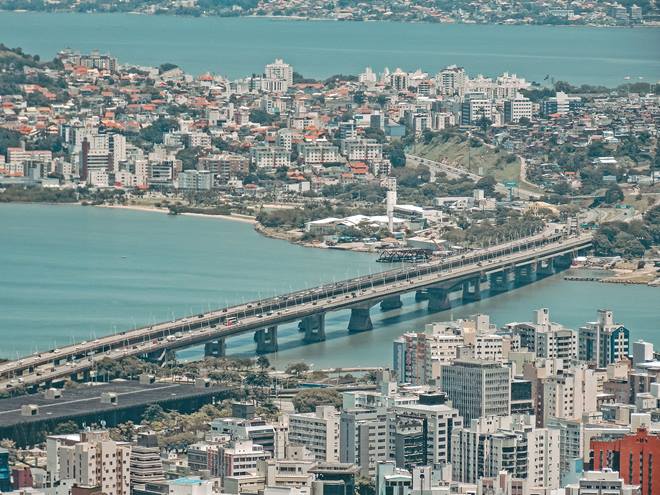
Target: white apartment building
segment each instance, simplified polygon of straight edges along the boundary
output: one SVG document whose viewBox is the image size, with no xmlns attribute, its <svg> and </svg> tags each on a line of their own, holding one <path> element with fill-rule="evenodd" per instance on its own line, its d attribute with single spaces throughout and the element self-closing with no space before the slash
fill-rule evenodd
<svg viewBox="0 0 660 495">
<path fill-rule="evenodd" d="M 367 477 L 375 476 L 377 461 L 387 459 L 389 455 L 388 418 L 387 409 L 383 407 L 375 408 L 358 407 L 351 409 L 343 409 L 340 418 L 340 462 L 355 464 L 359 466 L 361 475 Z"/>
<path fill-rule="evenodd" d="M 570 484 L 565 487 L 565 495 L 635 495 L 640 494 L 640 487 L 635 485 L 627 485 L 617 471 L 588 471 L 584 472 L 582 477 L 577 484 Z"/>
<path fill-rule="evenodd" d="M 289 414 L 289 429 L 288 440 L 291 445 L 304 445 L 312 452 L 317 460 L 325 462 L 339 462 L 339 442 L 340 414 L 333 406 L 318 406 L 315 412 L 307 413 L 295 413 Z"/>
<path fill-rule="evenodd" d="M 544 424 L 551 418 L 578 420 L 585 414 L 597 411 L 597 379 L 595 371 L 582 366 L 566 369 L 544 379 L 542 386 L 543 414 Z"/>
<path fill-rule="evenodd" d="M 507 367 L 498 362 L 473 359 L 456 359 L 452 365 L 442 366 L 441 381 L 441 390 L 447 394 L 452 403 L 459 411 L 466 421 L 489 415 L 506 416 L 510 414 L 510 404 L 511 370 Z"/>
<path fill-rule="evenodd" d="M 529 99 L 522 96 L 515 96 L 515 97 L 504 102 L 504 118 L 505 122 L 518 123 L 521 118 L 531 119 L 533 114 L 533 104 Z"/>
<path fill-rule="evenodd" d="M 545 359 L 561 359 L 566 368 L 578 358 L 578 335 L 576 331 L 564 327 L 560 324 L 551 322 L 548 308 L 543 308 L 534 311 L 534 322 L 516 324 L 512 328 L 512 333 L 520 338 L 520 347 L 535 353 L 537 357 Z"/>
<path fill-rule="evenodd" d="M 253 146 L 250 151 L 252 163 L 258 168 L 275 169 L 282 167 L 288 168 L 290 165 L 290 153 L 286 148 L 277 146 L 260 145 L 256 146 Z"/>
<path fill-rule="evenodd" d="M 465 93 L 466 79 L 467 78 L 464 68 L 453 65 L 445 68 L 436 75 L 436 88 L 440 94 L 452 96 L 455 95 L 461 96 Z"/>
<path fill-rule="evenodd" d="M 298 148 L 299 156 L 305 164 L 311 165 L 329 163 L 335 163 L 341 160 L 338 147 L 326 141 L 316 141 L 314 142 L 299 143 Z"/>
<path fill-rule="evenodd" d="M 344 139 L 341 144 L 343 155 L 350 161 L 382 160 L 383 150 L 383 145 L 379 143 L 374 139 L 365 139 L 353 138 L 353 139 Z"/>
<path fill-rule="evenodd" d="M 629 331 L 621 323 L 615 323 L 612 311 L 607 309 L 600 309 L 598 312 L 598 319 L 585 325 L 579 329 L 579 356 L 580 360 L 588 363 L 595 364 L 597 367 L 604 368 L 608 365 L 628 358 L 629 350 Z"/>
<path fill-rule="evenodd" d="M 453 480 L 469 483 L 477 483 L 480 478 L 496 476 L 500 471 L 506 471 L 514 477 L 528 480 L 530 486 L 555 489 L 560 487 L 559 458 L 559 432 L 542 428 L 538 429 L 533 426 L 534 418 L 526 415 L 487 416 L 472 420 L 469 426 L 456 429 L 452 432 L 452 452 L 451 459 Z"/>
<path fill-rule="evenodd" d="M 47 440 L 47 466 L 53 480 L 72 480 L 76 484 L 86 486 L 99 486 L 104 493 L 116 495 L 130 495 L 130 467 L 131 445 L 123 442 L 116 442 L 110 439 L 109 432 L 105 430 L 99 431 L 85 431 L 78 435 L 49 436 Z"/>
<path fill-rule="evenodd" d="M 265 451 L 263 446 L 255 443 L 250 440 L 241 440 L 229 445 L 224 445 L 218 446 L 218 457 L 219 465 L 217 471 L 223 479 L 227 477 L 248 475 L 256 473 L 257 468 L 257 463 L 270 458 L 271 454 Z"/>
</svg>

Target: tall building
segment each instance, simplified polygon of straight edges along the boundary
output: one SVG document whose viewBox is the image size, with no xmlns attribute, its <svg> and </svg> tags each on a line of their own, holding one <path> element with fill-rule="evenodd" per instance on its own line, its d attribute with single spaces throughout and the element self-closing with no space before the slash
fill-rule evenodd
<svg viewBox="0 0 660 495">
<path fill-rule="evenodd" d="M 471 94 L 466 96 L 461 107 L 461 125 L 471 125 L 475 124 L 484 118 L 493 121 L 493 107 L 492 100 L 480 94 Z"/>
<path fill-rule="evenodd" d="M 9 465 L 9 453 L 7 449 L 0 448 L 0 492 L 8 492 L 12 491 L 11 477 L 11 473 Z"/>
<path fill-rule="evenodd" d="M 605 368 L 609 364 L 615 363 L 624 359 L 628 359 L 629 353 L 629 330 L 625 328 L 622 324 L 614 322 L 613 314 L 612 310 L 602 309 L 598 311 L 598 320 L 587 324 L 579 329 L 579 360 L 595 365 L 600 368 Z"/>
<path fill-rule="evenodd" d="M 359 466 L 361 475 L 367 477 L 375 476 L 377 461 L 388 458 L 389 446 L 387 412 L 386 408 L 362 408 L 342 409 L 340 420 L 340 452 L 339 461 L 343 463 L 351 463 Z"/>
<path fill-rule="evenodd" d="M 436 75 L 436 86 L 441 94 L 452 96 L 455 95 L 461 96 L 465 93 L 466 79 L 466 74 L 464 68 L 453 65 L 445 68 Z"/>
<path fill-rule="evenodd" d="M 447 402 L 445 394 L 421 394 L 417 404 L 412 404 L 396 406 L 391 410 L 389 419 L 390 429 L 390 452 L 402 455 L 397 461 L 398 466 L 404 466 L 419 465 L 411 459 L 422 459 L 421 465 L 444 464 L 449 462 L 451 454 L 451 445 L 450 441 L 453 429 L 463 427 L 463 419 L 456 408 Z M 406 453 L 411 457 L 406 457 Z"/>
<path fill-rule="evenodd" d="M 163 480 L 164 478 L 162 461 L 160 455 L 160 449 L 158 445 L 156 434 L 145 434 L 139 434 L 137 445 L 133 446 L 130 456 L 130 476 L 132 490 L 137 485 L 143 486 L 147 483 Z"/>
<path fill-rule="evenodd" d="M 70 480 L 75 484 L 90 487 L 97 487 L 104 493 L 116 495 L 128 495 L 130 491 L 130 465 L 131 447 L 129 443 L 111 441 L 108 431 L 103 430 L 97 431 L 84 431 L 78 435 L 52 436 L 47 438 L 47 447 L 48 469 L 54 481 Z"/>
<path fill-rule="evenodd" d="M 339 445 L 340 415 L 333 406 L 318 406 L 314 412 L 308 413 L 295 413 L 289 414 L 289 443 L 295 445 L 304 445 L 312 452 L 317 460 L 327 462 L 339 462 Z"/>
<path fill-rule="evenodd" d="M 558 114 L 563 115 L 572 112 L 577 111 L 582 108 L 582 101 L 581 97 L 568 96 L 568 95 L 562 92 L 557 92 L 555 97 L 550 97 L 542 102 L 541 113 L 547 116 L 549 115 Z"/>
<path fill-rule="evenodd" d="M 448 396 L 466 422 L 484 416 L 505 416 L 510 414 L 510 392 L 511 372 L 509 368 L 497 362 L 472 359 L 458 359 L 450 366 L 442 366 L 441 388 Z"/>
<path fill-rule="evenodd" d="M 565 368 L 578 358 L 578 333 L 557 323 L 551 322 L 548 308 L 544 308 L 534 311 L 534 321 L 529 323 L 520 323 L 512 327 L 512 334 L 519 336 L 520 347 L 535 353 L 538 358 L 547 359 L 561 359 Z"/>
<path fill-rule="evenodd" d="M 269 81 L 278 81 L 284 83 L 284 85 L 278 88 L 284 92 L 293 84 L 293 67 L 285 62 L 281 59 L 277 59 L 272 63 L 265 65 L 265 79 Z"/>
<path fill-rule="evenodd" d="M 504 118 L 505 122 L 518 123 L 521 118 L 531 119 L 533 112 L 533 104 L 528 98 L 521 96 L 517 96 L 504 102 Z"/>
<path fill-rule="evenodd" d="M 580 420 L 585 413 L 591 413 L 597 411 L 597 377 L 595 371 L 582 366 L 561 370 L 545 379 L 542 385 L 542 399 L 544 424 L 551 418 L 574 420 Z"/>
<path fill-rule="evenodd" d="M 642 495 L 654 495 L 660 493 L 660 436 L 656 434 L 650 434 L 645 428 L 640 428 L 636 434 L 613 440 L 591 440 L 591 447 L 593 454 L 593 469 L 598 470 L 611 469 L 620 473 L 621 477 L 626 483 L 640 486 Z"/>
<path fill-rule="evenodd" d="M 538 429 L 533 426 L 533 417 L 526 415 L 514 416 L 487 416 L 472 420 L 469 426 L 453 430 L 452 436 L 452 480 L 476 484 L 480 478 L 496 476 L 500 471 L 507 471 L 515 478 L 526 479 L 531 486 L 555 489 L 560 486 L 559 457 L 559 431 L 542 428 Z"/>
<path fill-rule="evenodd" d="M 222 445 L 217 448 L 218 456 L 211 455 L 211 468 L 212 474 L 216 473 L 224 479 L 228 477 L 243 476 L 256 473 L 258 462 L 272 458 L 270 453 L 265 451 L 263 446 L 256 444 L 250 440 L 235 441 L 229 445 Z"/>
</svg>

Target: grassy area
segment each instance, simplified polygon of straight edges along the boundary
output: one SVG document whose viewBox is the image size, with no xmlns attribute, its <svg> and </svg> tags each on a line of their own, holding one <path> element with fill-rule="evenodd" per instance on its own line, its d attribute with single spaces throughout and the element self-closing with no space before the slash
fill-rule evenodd
<svg viewBox="0 0 660 495">
<path fill-rule="evenodd" d="M 453 136 L 446 139 L 442 136 L 434 138 L 429 144 L 418 143 L 412 148 L 411 153 L 428 159 L 439 161 L 446 160 L 451 164 L 468 170 L 468 161 L 472 172 L 481 175 L 492 175 L 500 182 L 512 180 L 518 181 L 520 174 L 520 160 L 514 155 L 485 145 L 473 146 L 469 149 L 469 160 L 468 156 L 468 141 L 458 136 Z"/>
</svg>

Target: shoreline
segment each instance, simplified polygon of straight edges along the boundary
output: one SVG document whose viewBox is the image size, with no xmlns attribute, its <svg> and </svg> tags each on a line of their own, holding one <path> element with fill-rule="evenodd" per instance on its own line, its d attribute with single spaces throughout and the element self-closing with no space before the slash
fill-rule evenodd
<svg viewBox="0 0 660 495">
<path fill-rule="evenodd" d="M 632 24 L 624 25 L 587 23 L 583 24 L 571 23 L 551 23 L 517 22 L 509 23 L 505 21 L 497 22 L 473 22 L 462 20 L 453 20 L 432 21 L 421 19 L 399 19 L 395 18 L 369 19 L 349 19 L 334 17 L 323 17 L 290 15 L 258 14 L 230 15 L 210 14 L 200 13 L 199 15 L 175 13 L 169 12 L 158 14 L 136 11 L 115 11 L 107 12 L 94 10 L 88 11 L 77 11 L 69 9 L 0 9 L 0 13 L 30 14 L 35 13 L 58 14 L 74 14 L 97 15 L 122 14 L 148 16 L 166 16 L 188 18 L 258 19 L 283 20 L 302 22 L 335 22 L 358 23 L 372 23 L 376 22 L 389 23 L 423 24 L 436 25 L 464 25 L 487 26 L 546 26 L 560 28 L 621 28 L 625 29 L 638 28 L 660 28 L 660 23 L 652 24 Z"/>
<path fill-rule="evenodd" d="M 233 221 L 247 224 L 256 225 L 257 223 L 256 218 L 241 214 L 224 215 L 208 214 L 192 212 L 182 212 L 174 216 L 187 216 L 203 218 L 210 218 Z M 137 211 L 169 214 L 169 210 L 164 208 L 160 208 L 148 206 L 134 205 L 111 205 L 104 204 L 100 205 L 88 205 L 94 207 L 112 209 Z M 77 203 L 81 206 L 83 204 Z"/>
</svg>

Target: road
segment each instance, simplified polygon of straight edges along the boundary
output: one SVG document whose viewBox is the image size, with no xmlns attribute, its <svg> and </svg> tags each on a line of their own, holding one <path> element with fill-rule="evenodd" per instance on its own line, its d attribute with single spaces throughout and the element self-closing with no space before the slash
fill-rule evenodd
<svg viewBox="0 0 660 495">
<path fill-rule="evenodd" d="M 449 164 L 445 162 L 438 162 L 414 155 L 406 154 L 406 160 L 418 165 L 423 165 L 429 168 L 433 179 L 438 173 L 443 173 L 452 178 L 467 177 L 476 182 L 484 177 Z M 540 198 L 539 193 L 522 187 L 518 183 L 518 187 L 514 188 L 514 193 L 522 199 L 527 200 Z M 499 183 L 495 185 L 495 191 L 509 196 L 509 188 L 503 184 Z"/>
</svg>

